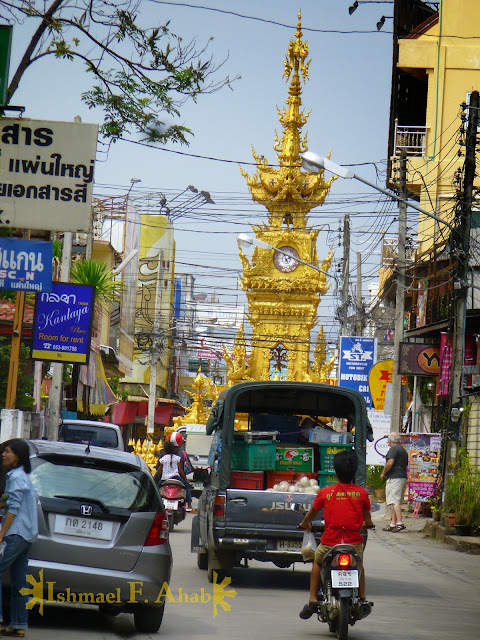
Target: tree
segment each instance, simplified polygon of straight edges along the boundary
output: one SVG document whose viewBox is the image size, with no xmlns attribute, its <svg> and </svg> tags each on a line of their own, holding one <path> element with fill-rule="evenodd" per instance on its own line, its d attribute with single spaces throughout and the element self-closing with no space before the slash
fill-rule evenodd
<svg viewBox="0 0 480 640">
<path fill-rule="evenodd" d="M 180 116 L 180 107 L 189 99 L 196 100 L 199 95 L 216 91 L 232 82 L 228 77 L 218 80 L 213 78 L 225 61 L 216 64 L 207 51 L 211 40 L 198 49 L 195 39 L 185 44 L 181 37 L 170 31 L 168 22 L 157 27 L 145 29 L 141 27 L 140 0 L 52 0 L 48 2 L 32 0 L 0 1 L 0 17 L 3 22 L 23 23 L 27 19 L 39 23 L 8 86 L 7 105 L 11 101 L 26 70 L 37 61 L 47 56 L 70 61 L 81 60 L 92 77 L 93 87 L 81 95 L 88 108 L 100 107 L 105 115 L 100 131 L 107 140 L 114 141 L 135 131 L 143 134 L 143 139 L 164 143 L 170 141 L 188 144 L 187 137 L 192 132 L 183 125 L 165 123 L 165 116 Z"/>
<path fill-rule="evenodd" d="M 100 304 L 105 303 L 112 303 L 120 301 L 124 286 L 121 281 L 116 281 L 112 270 L 107 270 L 107 266 L 92 259 L 88 260 L 78 260 L 74 262 L 71 268 L 70 279 L 72 283 L 95 286 L 95 290 L 96 302 Z"/>
</svg>

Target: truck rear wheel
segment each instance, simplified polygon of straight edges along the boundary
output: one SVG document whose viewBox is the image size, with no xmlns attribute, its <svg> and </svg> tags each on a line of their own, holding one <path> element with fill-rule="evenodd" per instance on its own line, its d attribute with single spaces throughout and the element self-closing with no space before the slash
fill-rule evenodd
<svg viewBox="0 0 480 640">
<path fill-rule="evenodd" d="M 207 576 L 209 582 L 213 583 L 215 579 L 214 571 L 216 575 L 216 584 L 222 582 L 224 578 L 230 575 L 230 571 L 233 565 L 233 557 L 230 557 L 231 554 L 223 553 L 218 554 L 208 550 L 207 561 L 207 567 L 208 571 Z"/>
<path fill-rule="evenodd" d="M 199 569 L 203 570 L 207 570 L 208 568 L 208 557 L 206 553 L 197 553 L 197 565 Z"/>
</svg>

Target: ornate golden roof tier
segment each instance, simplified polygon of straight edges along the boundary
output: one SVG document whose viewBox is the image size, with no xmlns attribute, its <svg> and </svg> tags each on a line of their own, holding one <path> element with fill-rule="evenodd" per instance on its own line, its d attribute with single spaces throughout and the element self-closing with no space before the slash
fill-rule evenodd
<svg viewBox="0 0 480 640">
<path fill-rule="evenodd" d="M 302 41 L 301 13 L 294 39 L 290 43 L 284 65 L 284 75 L 290 82 L 286 107 L 278 114 L 284 132 L 280 141 L 276 133 L 274 149 L 278 152 L 278 167 L 269 166 L 267 160 L 253 152 L 257 165 L 257 173 L 251 177 L 241 169 L 242 175 L 246 178 L 253 200 L 266 207 L 268 224 L 251 226 L 258 239 L 279 250 L 256 247 L 250 259 L 240 250 L 243 273 L 240 284 L 246 293 L 248 301 L 247 319 L 252 327 L 251 348 L 247 355 L 247 343 L 243 327 L 238 332 L 232 354 L 224 348 L 229 383 L 253 380 L 287 380 L 325 382 L 333 366 L 333 359 L 326 362 L 327 351 L 323 329 L 319 329 L 312 365 L 310 365 L 311 332 L 317 324 L 317 309 L 321 298 L 329 289 L 326 275 L 308 265 L 319 265 L 316 246 L 319 230 L 307 227 L 309 210 L 324 203 L 334 177 L 326 182 L 322 174 L 302 172 L 300 154 L 307 150 L 306 135 L 302 138 L 301 131 L 308 117 L 301 108 L 301 82 L 308 78 L 308 44 Z M 327 273 L 333 257 L 330 252 L 319 267 Z M 295 257 L 308 264 L 298 263 Z"/>
<path fill-rule="evenodd" d="M 296 38 L 290 42 L 284 65 L 284 76 L 287 80 L 291 79 L 288 91 L 289 95 L 284 110 L 277 109 L 283 132 L 281 141 L 276 132 L 274 150 L 278 152 L 278 168 L 269 165 L 267 159 L 259 156 L 253 148 L 253 156 L 257 164 L 257 173 L 250 177 L 241 167 L 241 173 L 246 179 L 253 200 L 265 206 L 269 212 L 268 221 L 271 228 L 280 228 L 284 225 L 298 229 L 306 228 L 309 210 L 323 204 L 332 183 L 337 177 L 331 177 L 328 181 L 324 181 L 324 172 L 312 173 L 301 171 L 301 154 L 307 150 L 307 135 L 301 138 L 301 131 L 308 118 L 310 111 L 306 115 L 301 108 L 301 76 L 304 82 L 308 77 L 308 42 L 302 42 L 301 13 L 299 12 L 298 26 L 295 34 Z"/>
</svg>

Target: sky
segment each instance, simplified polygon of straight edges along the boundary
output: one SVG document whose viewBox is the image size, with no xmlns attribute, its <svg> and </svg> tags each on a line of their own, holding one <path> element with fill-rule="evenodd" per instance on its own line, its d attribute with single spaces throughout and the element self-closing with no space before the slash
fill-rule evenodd
<svg viewBox="0 0 480 640">
<path fill-rule="evenodd" d="M 177 248 L 177 273 L 196 273 L 198 284 L 224 302 L 239 299 L 236 270 L 241 269 L 235 236 L 250 231 L 250 224 L 259 222 L 265 212 L 251 203 L 245 179 L 240 175 L 239 164 L 253 173 L 251 146 L 274 164 L 277 156 L 273 149 L 275 130 L 282 134 L 276 110 L 287 102 L 287 84 L 283 77 L 283 59 L 296 28 L 298 10 L 302 13 L 303 38 L 309 42 L 310 74 L 302 93 L 303 107 L 311 112 L 303 131 L 308 131 L 309 150 L 325 156 L 332 149 L 332 161 L 351 166 L 360 175 L 383 186 L 387 145 L 392 55 L 392 2 L 363 2 L 350 17 L 350 0 L 241 0 L 191 0 L 187 3 L 143 0 L 139 4 L 141 18 L 148 27 L 170 21 L 170 29 L 187 41 L 195 37 L 200 47 L 213 36 L 209 50 L 216 61 L 226 60 L 217 78 L 242 76 L 229 88 L 203 96 L 183 107 L 180 121 L 195 132 L 188 147 L 170 144 L 162 148 L 148 148 L 122 140 L 111 146 L 108 154 L 98 154 L 95 178 L 97 195 L 125 194 L 131 186 L 131 178 L 140 179 L 131 194 L 164 193 L 169 202 L 189 185 L 209 192 L 216 205 L 206 205 L 175 220 L 175 237 Z M 358 182 L 337 179 L 325 204 L 311 218 L 317 225 L 324 224 L 317 249 L 321 260 L 332 246 L 335 250 L 335 265 L 342 255 L 339 221 L 347 212 L 352 217 L 352 288 L 355 284 L 356 252 L 362 253 L 363 297 L 367 296 L 368 282 L 375 278 L 379 262 L 379 243 L 382 231 L 395 232 L 395 207 Z M 25 116 L 37 119 L 70 121 L 79 114 L 84 122 L 99 122 L 102 114 L 88 110 L 79 97 L 89 86 L 89 77 L 80 65 L 46 57 L 28 70 L 12 103 L 26 106 Z M 29 31 L 28 24 L 14 28 L 11 73 L 23 50 Z M 320 315 L 329 336 L 338 331 L 333 316 L 333 288 L 324 301 Z M 380 33 L 375 25 L 382 15 L 388 16 Z"/>
</svg>

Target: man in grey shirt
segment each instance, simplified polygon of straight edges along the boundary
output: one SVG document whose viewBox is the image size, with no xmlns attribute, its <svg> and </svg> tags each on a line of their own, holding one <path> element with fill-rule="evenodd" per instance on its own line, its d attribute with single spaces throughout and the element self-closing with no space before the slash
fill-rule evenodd
<svg viewBox="0 0 480 640">
<path fill-rule="evenodd" d="M 386 477 L 386 503 L 392 507 L 391 522 L 389 526 L 382 530 L 396 533 L 406 529 L 402 521 L 402 515 L 401 506 L 403 501 L 407 479 L 408 453 L 400 443 L 401 438 L 397 432 L 391 432 L 388 438 L 389 450 L 386 456 L 386 462 L 381 475 L 382 479 Z"/>
</svg>

